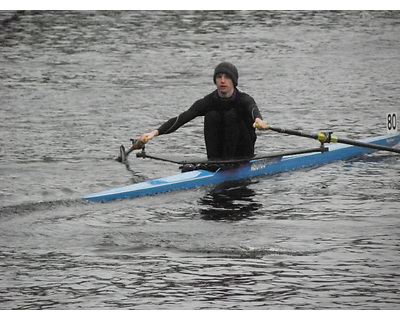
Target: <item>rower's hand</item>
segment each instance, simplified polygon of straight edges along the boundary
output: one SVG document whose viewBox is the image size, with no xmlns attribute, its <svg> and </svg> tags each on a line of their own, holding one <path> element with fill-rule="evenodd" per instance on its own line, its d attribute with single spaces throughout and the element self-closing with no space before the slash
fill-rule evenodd
<svg viewBox="0 0 400 320">
<path fill-rule="evenodd" d="M 141 136 L 141 141 L 142 139 L 144 143 L 150 142 L 149 141 L 159 134 L 159 131 L 157 130 L 155 130 L 149 133 L 146 133 Z"/>
<path fill-rule="evenodd" d="M 254 123 L 253 126 L 255 128 L 259 130 L 268 130 L 269 128 L 268 124 L 266 122 L 259 118 L 256 118 Z"/>
</svg>

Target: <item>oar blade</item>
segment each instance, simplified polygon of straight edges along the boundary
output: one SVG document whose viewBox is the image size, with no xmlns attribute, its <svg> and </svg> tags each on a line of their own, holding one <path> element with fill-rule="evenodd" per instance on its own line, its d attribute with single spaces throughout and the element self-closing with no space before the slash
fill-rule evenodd
<svg viewBox="0 0 400 320">
<path fill-rule="evenodd" d="M 125 148 L 122 144 L 119 149 L 119 155 L 116 160 L 119 162 L 124 163 L 125 163 L 126 159 L 126 153 Z"/>
</svg>

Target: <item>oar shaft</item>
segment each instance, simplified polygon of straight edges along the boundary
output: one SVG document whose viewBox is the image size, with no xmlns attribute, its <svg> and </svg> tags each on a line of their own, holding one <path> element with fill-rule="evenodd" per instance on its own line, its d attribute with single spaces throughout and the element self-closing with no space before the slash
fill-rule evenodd
<svg viewBox="0 0 400 320">
<path fill-rule="evenodd" d="M 277 127 L 269 127 L 268 128 L 273 131 L 299 136 L 306 137 L 318 140 L 322 142 L 334 142 L 352 145 L 367 148 L 380 150 L 394 152 L 400 154 L 400 149 L 384 146 L 363 142 L 358 141 L 354 140 L 339 138 L 335 136 L 326 136 L 324 133 L 316 134 L 307 133 L 302 131 L 293 130 Z"/>
<path fill-rule="evenodd" d="M 126 150 L 125 156 L 128 156 L 132 151 L 137 150 L 136 146 L 134 145 L 132 145 L 128 150 L 127 152 Z"/>
<path fill-rule="evenodd" d="M 182 164 L 182 162 L 173 160 L 174 159 L 168 159 L 155 156 L 149 155 L 145 152 L 142 151 L 142 152 L 137 153 L 136 156 L 138 158 L 147 158 L 162 161 L 178 164 Z"/>
<path fill-rule="evenodd" d="M 306 137 L 318 140 L 318 135 L 316 134 L 312 134 L 301 131 L 293 130 L 277 127 L 273 127 L 269 126 L 268 129 L 281 133 L 285 133 L 287 134 L 299 136 Z"/>
<path fill-rule="evenodd" d="M 393 152 L 400 154 L 400 149 L 384 146 L 368 143 L 346 139 L 340 138 L 338 138 L 337 141 L 339 143 L 347 144 L 362 147 L 369 148 L 386 151 Z"/>
</svg>

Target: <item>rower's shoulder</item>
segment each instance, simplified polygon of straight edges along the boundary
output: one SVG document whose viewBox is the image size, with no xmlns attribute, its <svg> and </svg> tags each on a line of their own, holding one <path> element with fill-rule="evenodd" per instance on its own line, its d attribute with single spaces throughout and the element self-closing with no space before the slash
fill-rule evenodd
<svg viewBox="0 0 400 320">
<path fill-rule="evenodd" d="M 203 102 L 208 101 L 217 95 L 217 90 L 215 90 L 212 92 L 207 94 L 201 98 L 199 98 L 199 99 L 195 101 L 197 102 Z"/>
<path fill-rule="evenodd" d="M 204 114 L 208 105 L 211 103 L 215 91 L 211 93 L 206 95 L 203 97 L 196 100 L 192 105 L 189 110 L 193 112 L 195 112 L 199 115 Z"/>
<path fill-rule="evenodd" d="M 238 95 L 241 100 L 252 102 L 254 101 L 254 98 L 248 93 L 244 91 L 237 89 Z"/>
</svg>

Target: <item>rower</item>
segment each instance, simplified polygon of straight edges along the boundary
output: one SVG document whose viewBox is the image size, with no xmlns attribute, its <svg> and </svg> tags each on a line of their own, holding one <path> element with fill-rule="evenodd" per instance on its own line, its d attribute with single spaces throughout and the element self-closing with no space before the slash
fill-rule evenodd
<svg viewBox="0 0 400 320">
<path fill-rule="evenodd" d="M 204 116 L 204 135 L 208 160 L 225 160 L 249 158 L 254 157 L 254 147 L 256 139 L 255 127 L 262 129 L 267 129 L 267 124 L 263 119 L 255 100 L 248 94 L 237 89 L 239 76 L 237 68 L 232 63 L 226 62 L 219 63 L 214 71 L 213 79 L 216 86 L 216 90 L 195 102 L 190 108 L 177 116 L 170 119 L 163 124 L 157 129 L 142 135 L 142 138 L 146 143 L 158 135 L 169 134 L 175 131 L 183 125 L 199 116 Z"/>
</svg>

